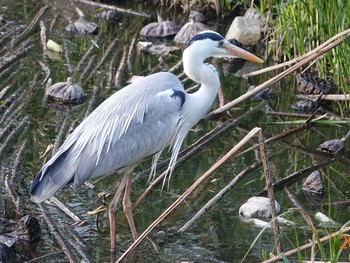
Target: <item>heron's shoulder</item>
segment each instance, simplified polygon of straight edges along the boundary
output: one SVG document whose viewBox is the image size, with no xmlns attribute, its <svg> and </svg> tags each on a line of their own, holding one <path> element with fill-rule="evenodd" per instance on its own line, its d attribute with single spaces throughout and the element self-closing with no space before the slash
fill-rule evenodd
<svg viewBox="0 0 350 263">
<path fill-rule="evenodd" d="M 163 90 L 171 88 L 178 88 L 182 89 L 183 87 L 180 81 L 177 76 L 169 72 L 160 72 L 152 74 L 140 79 L 140 80 L 144 87 L 149 86 L 155 88 L 159 87 L 161 91 L 162 90 Z"/>
</svg>

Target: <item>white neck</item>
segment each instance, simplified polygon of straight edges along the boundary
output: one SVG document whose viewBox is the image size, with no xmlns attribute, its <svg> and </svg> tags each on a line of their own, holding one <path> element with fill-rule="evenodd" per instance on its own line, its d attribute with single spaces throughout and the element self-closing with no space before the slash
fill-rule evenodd
<svg viewBox="0 0 350 263">
<path fill-rule="evenodd" d="M 204 115 L 210 108 L 217 94 L 218 90 L 220 86 L 220 80 L 217 71 L 213 65 L 203 63 L 206 58 L 202 56 L 198 56 L 195 54 L 190 54 L 193 56 L 188 56 L 184 53 L 183 59 L 183 63 L 185 74 L 194 81 L 202 85 L 196 93 L 188 94 L 187 98 L 187 102 L 184 106 L 188 109 L 183 111 L 191 115 L 192 116 L 186 116 L 193 120 L 191 125 L 195 125 Z M 193 53 L 193 50 L 190 52 Z M 186 52 L 187 50 L 183 51 Z"/>
</svg>

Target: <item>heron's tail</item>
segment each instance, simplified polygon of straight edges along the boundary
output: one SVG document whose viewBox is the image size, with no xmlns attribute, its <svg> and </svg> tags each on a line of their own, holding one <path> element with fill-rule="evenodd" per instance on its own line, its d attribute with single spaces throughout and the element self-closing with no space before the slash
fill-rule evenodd
<svg viewBox="0 0 350 263">
<path fill-rule="evenodd" d="M 67 162 L 67 155 L 72 147 L 70 147 L 64 151 L 58 152 L 44 165 L 38 174 L 33 181 L 30 188 L 31 200 L 37 203 L 43 202 L 49 198 L 71 181 L 73 181 L 75 172 L 74 169 L 69 169 L 70 166 Z"/>
</svg>

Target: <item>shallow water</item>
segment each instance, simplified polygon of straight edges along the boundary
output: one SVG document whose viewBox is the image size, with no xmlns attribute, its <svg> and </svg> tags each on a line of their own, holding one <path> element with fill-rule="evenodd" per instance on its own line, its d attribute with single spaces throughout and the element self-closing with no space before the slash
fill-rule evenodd
<svg viewBox="0 0 350 263">
<path fill-rule="evenodd" d="M 116 91 L 115 87 L 108 87 L 108 74 L 110 61 L 114 55 L 117 69 L 122 58 L 123 49 L 127 50 L 140 28 L 153 20 L 125 14 L 115 23 L 94 19 L 92 15 L 102 10 L 77 3 L 87 17 L 99 25 L 100 31 L 97 36 L 73 36 L 63 31 L 70 17 L 77 17 L 74 7 L 68 2 L 35 1 L 11 2 L 0 0 L 1 11 L 8 20 L 27 25 L 33 18 L 39 9 L 46 4 L 51 5 L 42 18 L 47 28 L 47 38 L 67 46 L 71 69 L 64 53 L 44 60 L 40 40 L 40 30 L 38 25 L 28 34 L 34 39 L 35 47 L 8 71 L 1 75 L 1 90 L 11 84 L 3 99 L 5 100 L 15 93 L 15 101 L 1 111 L 0 131 L 4 132 L 0 138 L 1 146 L 1 170 L 0 215 L 1 221 L 0 234 L 10 231 L 2 222 L 18 219 L 22 215 L 31 214 L 41 218 L 40 209 L 30 201 L 28 191 L 30 183 L 44 162 L 41 156 L 49 144 L 53 144 L 61 130 L 68 132 L 82 120 L 93 96 L 94 87 L 98 87 L 96 104 L 91 104 L 93 108 Z M 253 170 L 231 191 L 183 234 L 177 232 L 205 203 L 224 187 L 241 171 L 259 159 L 259 151 L 252 151 L 239 158 L 232 158 L 216 171 L 208 181 L 173 212 L 150 235 L 152 242 L 144 241 L 139 249 L 138 262 L 238 262 L 242 259 L 260 230 L 240 220 L 238 214 L 240 204 L 263 189 L 265 185 L 262 168 Z M 280 120 L 275 116 L 265 114 L 269 110 L 291 112 L 290 105 L 296 100 L 293 76 L 274 86 L 277 97 L 267 103 L 259 110 L 244 117 L 238 127 L 232 128 L 178 167 L 173 174 L 169 189 L 156 189 L 134 212 L 139 234 L 199 177 L 243 138 L 247 131 L 255 127 L 261 127 L 266 138 L 278 134 L 291 126 L 272 124 Z M 102 234 L 96 231 L 95 217 L 85 214 L 102 204 L 97 194 L 103 191 L 114 192 L 120 176 L 115 174 L 94 182 L 95 189 L 82 188 L 77 194 L 67 186 L 57 197 L 69 206 L 85 223 L 78 227 L 71 225 L 75 222 L 52 205 L 44 204 L 45 210 L 64 237 L 71 239 L 75 246 L 80 246 L 91 262 L 109 262 L 109 245 L 108 222 L 106 213 L 100 216 L 99 224 Z M 315 152 L 319 144 L 330 139 L 343 137 L 348 132 L 348 124 L 329 126 L 316 126 L 292 135 L 275 144 L 267 144 L 272 180 L 276 181 L 295 172 L 321 162 L 324 158 Z M 72 74 L 87 92 L 87 99 L 83 104 L 72 107 L 64 107 L 44 102 L 45 75 L 38 61 L 43 61 L 50 69 L 53 82 L 63 81 Z M 326 195 L 321 203 L 345 200 L 349 199 L 349 176 L 346 158 L 321 169 Z M 159 63 L 158 57 L 146 53 L 137 54 L 136 49 L 131 61 L 132 69 L 123 71 L 122 80 L 123 85 L 133 75 L 147 75 L 153 72 L 170 69 L 181 58 L 181 52 L 174 52 L 163 58 L 165 63 Z M 332 205 L 314 206 L 307 198 L 301 189 L 302 181 L 298 181 L 289 188 L 311 216 L 320 210 L 342 225 L 349 220 L 349 208 Z M 227 102 L 246 92 L 250 84 L 232 71 L 225 72 L 230 66 L 228 62 L 214 61 L 221 70 L 222 85 Z M 88 48 L 94 46 L 92 54 L 96 54 L 95 67 L 114 39 L 116 44 L 111 53 L 91 77 L 79 80 L 83 71 L 68 73 L 76 67 Z M 273 248 L 273 233 L 269 229 L 259 239 L 244 262 L 261 262 L 263 250 L 270 252 Z M 38 257 L 58 251 L 61 247 L 54 238 L 45 221 L 41 220 L 43 235 L 37 251 Z M 117 221 L 119 253 L 131 244 L 132 238 L 124 216 L 120 212 Z M 184 148 L 218 125 L 219 121 L 202 120 L 186 139 Z M 289 218 L 298 223 L 297 231 L 300 244 L 312 237 L 299 213 L 294 213 Z M 258 101 L 249 100 L 236 107 L 225 119 L 238 117 L 262 103 Z M 285 251 L 296 246 L 295 228 L 282 227 L 282 238 Z M 118 2 L 119 6 L 155 15 L 155 8 L 136 1 L 126 5 Z M 146 178 L 133 183 L 132 200 L 136 200 L 147 186 Z M 13 203 L 5 183 L 6 176 L 13 176 L 15 198 L 19 201 L 18 210 Z M 275 194 L 284 212 L 293 206 L 282 190 Z M 210 22 L 214 28 L 224 35 L 231 19 Z M 182 25 L 187 21 L 187 14 L 168 12 L 170 18 Z M 68 262 L 63 253 L 46 262 Z M 150 164 L 149 159 L 135 169 L 137 173 L 149 168 Z M 261 83 L 271 76 L 265 75 L 250 80 L 255 84 Z M 54 27 L 49 31 L 50 25 L 58 14 Z M 349 253 L 345 251 L 342 258 L 348 259 Z M 91 56 L 82 64 L 84 69 Z M 13 132 L 20 123 L 21 130 Z M 257 66 L 246 64 L 244 68 L 248 68 Z M 155 243 L 159 249 L 157 253 L 154 248 Z M 187 88 L 193 83 L 186 81 Z M 17 262 L 23 262 L 24 258 L 19 258 Z M 78 262 L 82 255 L 76 255 Z M 28 116 L 29 122 L 22 121 Z M 161 13 L 166 14 L 165 8 Z M 217 108 L 217 103 L 212 107 Z"/>
</svg>

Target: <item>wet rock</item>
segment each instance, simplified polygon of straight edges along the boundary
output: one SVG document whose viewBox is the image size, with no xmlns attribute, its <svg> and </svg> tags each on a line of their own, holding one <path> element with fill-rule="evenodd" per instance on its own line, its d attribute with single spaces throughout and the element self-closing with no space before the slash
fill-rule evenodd
<svg viewBox="0 0 350 263">
<path fill-rule="evenodd" d="M 271 218 L 270 200 L 268 198 L 264 197 L 252 197 L 247 200 L 247 202 L 242 205 L 239 210 L 239 215 L 246 218 Z M 275 200 L 276 212 L 279 213 L 281 209 L 279 203 Z"/>
<path fill-rule="evenodd" d="M 315 215 L 316 220 L 319 222 L 322 227 L 339 227 L 340 225 L 339 223 L 331 219 L 327 216 L 324 214 L 320 212 L 317 212 Z"/>
<path fill-rule="evenodd" d="M 0 27 L 4 25 L 8 22 L 1 14 L 0 17 Z"/>
<path fill-rule="evenodd" d="M 152 43 L 153 42 L 138 42 L 137 47 L 138 47 L 138 51 L 143 51 L 149 53 L 153 55 L 159 56 L 167 54 L 176 50 L 179 50 L 179 47 L 173 46 L 169 46 L 162 44 L 157 45 Z"/>
<path fill-rule="evenodd" d="M 264 18 L 258 10 L 252 7 L 251 7 L 247 9 L 244 15 L 244 17 L 248 18 L 259 27 L 261 32 L 265 32 L 266 30 L 266 24 L 264 20 L 265 20 Z"/>
<path fill-rule="evenodd" d="M 40 240 L 41 234 L 41 230 L 40 225 L 38 221 L 35 217 L 28 215 L 21 217 L 15 228 L 15 234 L 19 239 L 26 240 L 34 242 Z"/>
<path fill-rule="evenodd" d="M 303 74 L 298 74 L 296 75 L 297 87 L 298 91 L 302 94 L 307 94 L 305 95 L 314 94 L 318 94 L 322 93 L 326 94 L 330 92 L 329 91 L 333 89 L 332 83 L 324 79 L 319 78 L 318 76 L 314 76 L 308 73 L 301 73 Z"/>
<path fill-rule="evenodd" d="M 70 103 L 74 104 L 82 102 L 86 95 L 84 91 L 80 86 L 79 84 L 75 83 L 71 77 L 68 77 L 66 82 L 59 82 L 54 84 L 50 86 L 46 89 L 46 98 L 61 101 L 64 103 Z"/>
<path fill-rule="evenodd" d="M 317 150 L 322 152 L 334 155 L 343 153 L 345 150 L 345 145 L 344 141 L 337 139 L 333 139 L 320 144 Z"/>
<path fill-rule="evenodd" d="M 17 223 L 15 227 L 15 231 L 0 236 L 0 243 L 4 244 L 13 251 L 17 254 L 26 259 L 31 259 L 33 254 L 33 250 L 35 250 L 41 237 L 41 230 L 40 225 L 37 219 L 29 215 L 26 215 L 20 219 Z"/>
<path fill-rule="evenodd" d="M 103 11 L 99 13 L 94 16 L 95 18 L 102 19 L 113 22 L 120 20 L 120 16 L 117 14 L 119 13 L 113 10 L 106 10 L 104 11 Z"/>
<path fill-rule="evenodd" d="M 13 250 L 3 243 L 0 242 L 0 262 L 3 263 L 10 263 L 15 262 L 15 254 Z"/>
<path fill-rule="evenodd" d="M 271 222 L 267 222 L 263 220 L 255 218 L 248 218 L 240 217 L 240 221 L 241 220 L 245 222 L 251 224 L 255 227 L 262 228 L 272 228 L 272 224 Z M 277 219 L 280 225 L 288 226 L 290 227 L 295 225 L 294 222 L 291 221 L 281 217 L 277 217 Z"/>
<path fill-rule="evenodd" d="M 268 88 L 256 94 L 253 98 L 253 99 L 258 100 L 268 100 L 272 99 L 276 97 L 276 95 L 274 91 Z M 253 90 L 256 86 L 252 85 L 254 86 L 250 86 L 248 90 L 249 91 Z"/>
<path fill-rule="evenodd" d="M 232 23 L 226 35 L 226 39 L 231 39 L 233 38 L 237 40 L 246 46 L 252 46 L 257 44 L 260 39 L 261 34 L 260 29 L 252 19 L 245 17 L 237 16 Z"/>
<path fill-rule="evenodd" d="M 307 113 L 315 111 L 318 107 L 318 103 L 314 101 L 304 100 L 299 100 L 299 101 L 292 104 L 292 109 L 298 112 L 303 112 Z"/>
<path fill-rule="evenodd" d="M 163 21 L 163 20 L 158 14 L 158 22 L 153 22 L 147 25 L 141 29 L 140 34 L 141 36 L 150 37 L 168 37 L 176 35 L 180 28 L 177 24 L 171 21 Z"/>
<path fill-rule="evenodd" d="M 185 24 L 175 36 L 174 41 L 179 44 L 185 44 L 195 35 L 200 32 L 205 30 L 209 30 L 211 28 L 206 25 L 202 22 L 206 21 L 205 16 L 200 13 L 196 11 L 191 11 L 189 18 L 189 22 Z"/>
<path fill-rule="evenodd" d="M 306 179 L 303 184 L 302 189 L 303 190 L 307 192 L 313 193 L 321 195 L 325 194 L 324 193 L 324 189 L 322 183 L 322 179 L 319 171 L 314 171 L 316 172 L 311 173 Z"/>
<path fill-rule="evenodd" d="M 82 17 L 77 20 L 73 22 L 70 22 L 69 25 L 66 26 L 65 30 L 70 33 L 75 34 L 86 35 L 97 34 L 98 32 L 98 26 L 97 24 L 92 22 L 88 22 L 85 18 Z"/>
</svg>

